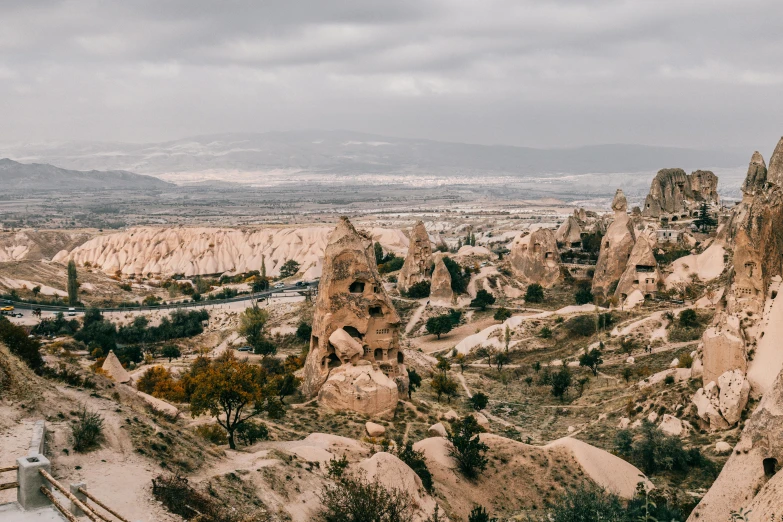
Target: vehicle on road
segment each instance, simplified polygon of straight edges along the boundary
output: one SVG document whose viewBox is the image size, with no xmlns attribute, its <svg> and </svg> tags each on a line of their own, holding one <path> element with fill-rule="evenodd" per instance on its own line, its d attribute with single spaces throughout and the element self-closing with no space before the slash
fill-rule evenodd
<svg viewBox="0 0 783 522">
<path fill-rule="evenodd" d="M 238 347 L 237 351 L 242 352 L 250 352 L 252 351 L 252 347 L 248 346 L 243 346 L 239 348 Z"/>
<path fill-rule="evenodd" d="M 274 288 L 278 289 L 286 287 L 284 286 L 286 285 L 282 282 L 280 282 L 276 284 L 275 283 Z"/>
<path fill-rule="evenodd" d="M 14 310 L 14 306 L 5 306 L 1 308 L 0 307 L 0 311 L 5 312 L 11 312 Z"/>
<path fill-rule="evenodd" d="M 76 316 L 76 312 L 75 308 L 70 308 L 69 307 L 67 316 Z"/>
</svg>

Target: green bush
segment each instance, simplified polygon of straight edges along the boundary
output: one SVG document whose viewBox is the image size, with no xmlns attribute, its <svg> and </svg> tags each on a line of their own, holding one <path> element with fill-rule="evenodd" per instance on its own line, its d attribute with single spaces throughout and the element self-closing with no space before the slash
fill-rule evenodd
<svg viewBox="0 0 783 522">
<path fill-rule="evenodd" d="M 12 323 L 4 317 L 0 317 L 0 342 L 2 342 L 7 346 L 11 353 L 18 357 L 30 368 L 37 373 L 43 371 L 45 364 L 40 352 L 40 342 L 36 339 L 29 338 L 25 329 Z"/>
<path fill-rule="evenodd" d="M 408 289 L 404 294 L 406 297 L 413 298 L 422 298 L 429 297 L 430 293 L 430 281 L 421 281 L 411 285 Z"/>
<path fill-rule="evenodd" d="M 695 328 L 700 326 L 700 319 L 697 314 L 695 310 L 691 309 L 686 309 L 679 313 L 678 322 L 681 327 L 686 328 Z"/>
<path fill-rule="evenodd" d="M 96 446 L 102 436 L 103 432 L 104 420 L 100 414 L 87 410 L 84 405 L 78 412 L 74 421 L 71 425 L 71 431 L 74 451 L 79 452 L 85 452 Z"/>
<path fill-rule="evenodd" d="M 211 423 L 209 424 L 204 424 L 197 426 L 195 430 L 198 435 L 215 445 L 223 445 L 229 443 L 225 429 L 216 423 Z"/>
<path fill-rule="evenodd" d="M 383 263 L 377 266 L 380 274 L 385 274 L 389 273 L 394 272 L 401 269 L 404 263 L 404 258 L 400 257 L 396 257 L 392 254 L 390 254 L 392 257 Z"/>
<path fill-rule="evenodd" d="M 449 453 L 456 461 L 461 472 L 469 479 L 473 479 L 486 469 L 488 460 L 484 454 L 489 450 L 488 446 L 480 441 L 479 434 L 483 431 L 473 416 L 466 416 L 454 423 L 453 428 L 447 434 L 447 439 L 451 445 Z"/>
<path fill-rule="evenodd" d="M 526 303 L 540 303 L 544 301 L 544 293 L 543 288 L 540 284 L 535 283 L 528 285 L 524 298 Z"/>
<path fill-rule="evenodd" d="M 476 294 L 476 298 L 471 301 L 470 304 L 471 307 L 478 308 L 484 310 L 489 306 L 495 303 L 495 297 L 484 289 L 480 289 Z"/>
<path fill-rule="evenodd" d="M 645 474 L 650 475 L 664 471 L 671 471 L 686 472 L 693 467 L 703 468 L 709 471 L 713 471 L 712 462 L 705 458 L 697 448 L 685 449 L 679 437 L 666 435 L 652 423 L 644 419 L 641 426 L 634 431 L 622 430 L 617 433 L 615 440 L 615 446 L 620 456 L 631 462 L 642 470 Z M 633 441 L 629 444 L 629 433 Z"/>
<path fill-rule="evenodd" d="M 237 437 L 241 443 L 247 446 L 253 445 L 260 440 L 266 440 L 268 437 L 268 429 L 263 423 L 251 420 L 249 420 L 239 425 L 236 430 Z"/>
<path fill-rule="evenodd" d="M 394 488 L 388 489 L 377 481 L 370 482 L 363 477 L 342 472 L 333 484 L 326 484 L 318 495 L 322 506 L 319 515 L 324 522 L 353 522 L 366 521 L 389 522 L 411 522 L 413 518 L 413 506 L 411 497 L 405 490 Z"/>
<path fill-rule="evenodd" d="M 596 321 L 599 327 L 606 329 L 615 323 L 611 313 L 603 313 L 599 315 L 597 321 L 595 315 L 583 315 L 574 317 L 565 321 L 564 326 L 570 334 L 586 337 L 593 335 L 596 331 Z"/>
<path fill-rule="evenodd" d="M 506 320 L 511 317 L 512 313 L 507 309 L 505 307 L 501 307 L 496 310 L 496 311 L 493 317 L 496 321 L 500 321 L 502 322 Z"/>
<path fill-rule="evenodd" d="M 467 287 L 470 280 L 470 273 L 450 257 L 444 256 L 443 259 L 444 263 L 448 270 L 451 278 L 451 289 L 457 294 L 463 294 L 467 292 Z"/>
<path fill-rule="evenodd" d="M 591 303 L 595 300 L 589 283 L 580 284 L 575 294 L 575 301 L 577 305 L 581 305 Z"/>
<path fill-rule="evenodd" d="M 698 340 L 700 339 L 703 333 L 703 328 L 688 328 L 677 325 L 670 328 L 669 327 L 668 336 L 670 342 L 686 342 Z"/>
<path fill-rule="evenodd" d="M 431 493 L 433 489 L 433 480 L 432 475 L 426 464 L 426 460 L 422 451 L 413 450 L 413 441 L 408 441 L 404 444 L 398 443 L 396 452 L 394 454 L 417 474 L 421 480 L 427 492 Z"/>
<path fill-rule="evenodd" d="M 489 399 L 488 399 L 487 395 L 481 392 L 478 392 L 468 399 L 470 403 L 472 408 L 477 411 L 481 411 L 481 410 L 485 409 L 488 404 Z"/>
</svg>

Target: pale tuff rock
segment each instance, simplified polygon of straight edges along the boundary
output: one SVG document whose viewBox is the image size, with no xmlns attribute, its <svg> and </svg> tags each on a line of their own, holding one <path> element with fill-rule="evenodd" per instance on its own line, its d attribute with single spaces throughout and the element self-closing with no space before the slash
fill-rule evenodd
<svg viewBox="0 0 783 522">
<path fill-rule="evenodd" d="M 719 377 L 717 383 L 713 381 L 697 391 L 692 401 L 696 405 L 699 417 L 710 424 L 710 429 L 715 430 L 725 429 L 738 423 L 747 404 L 750 390 L 750 386 L 742 371 L 738 370 L 726 371 Z"/>
<path fill-rule="evenodd" d="M 431 426 L 428 430 L 428 435 L 432 437 L 446 437 L 447 433 L 445 426 L 440 422 Z"/>
<path fill-rule="evenodd" d="M 729 453 L 732 451 L 732 447 L 726 442 L 724 441 L 720 441 L 716 443 L 715 448 L 715 452 L 718 454 L 724 454 Z"/>
<path fill-rule="evenodd" d="M 649 193 L 645 201 L 643 213 L 644 217 L 657 218 L 664 216 L 670 216 L 673 220 L 689 216 L 704 202 L 716 205 L 719 201 L 717 190 L 718 178 L 710 171 L 704 171 L 698 170 L 689 175 L 679 168 L 660 170 L 652 182 Z"/>
<path fill-rule="evenodd" d="M 438 256 L 435 262 L 435 267 L 432 276 L 430 294 L 430 300 L 433 305 L 451 306 L 454 300 L 454 295 L 451 286 L 451 276 L 441 256 Z"/>
<path fill-rule="evenodd" d="M 580 221 L 581 222 L 586 222 L 587 220 L 587 213 L 584 208 L 580 208 L 578 209 L 574 209 L 574 217 Z"/>
<path fill-rule="evenodd" d="M 593 294 L 602 299 L 608 298 L 613 285 L 619 281 L 625 271 L 627 263 L 636 241 L 636 235 L 631 221 L 627 213 L 627 202 L 622 190 L 618 188 L 612 206 L 615 215 L 614 220 L 607 230 L 602 242 L 598 260 L 596 265 L 592 287 Z"/>
<path fill-rule="evenodd" d="M 375 438 L 380 437 L 384 435 L 386 430 L 385 427 L 379 424 L 367 421 L 365 425 L 365 429 L 368 436 Z"/>
<path fill-rule="evenodd" d="M 423 222 L 418 221 L 411 232 L 408 250 L 403 266 L 398 276 L 398 287 L 401 292 L 407 292 L 411 286 L 419 282 L 429 280 L 431 275 L 432 255 L 432 249 L 430 239 Z"/>
<path fill-rule="evenodd" d="M 661 278 L 656 260 L 648 238 L 644 235 L 640 235 L 632 250 L 625 269 L 619 281 L 615 294 L 620 302 L 624 301 L 633 291 L 638 290 L 645 296 L 656 293 Z"/>
<path fill-rule="evenodd" d="M 331 227 L 274 228 L 246 229 L 169 227 L 171 228 L 137 227 L 125 231 L 97 236 L 69 250 L 62 250 L 54 256 L 53 261 L 64 264 L 72 259 L 80 266 L 86 262 L 108 274 L 141 275 L 168 276 L 179 273 L 189 276 L 204 274 L 240 273 L 259 269 L 265 257 L 267 276 L 278 276 L 283 263 L 292 259 L 300 263 L 303 277 L 313 279 L 320 276 L 320 263 Z M 408 240 L 401 231 L 373 228 L 372 232 L 373 240 L 381 243 L 385 250 L 401 254 L 408 249 Z"/>
<path fill-rule="evenodd" d="M 127 371 L 123 368 L 119 360 L 112 350 L 110 351 L 101 368 L 110 378 L 119 383 L 126 383 L 131 381 L 131 378 Z"/>
<path fill-rule="evenodd" d="M 688 422 L 668 414 L 664 414 L 662 420 L 658 428 L 667 435 L 679 437 L 685 437 L 691 432 L 692 428 Z"/>
<path fill-rule="evenodd" d="M 765 162 L 761 154 L 757 151 L 755 151 L 750 162 L 746 178 L 742 186 L 742 191 L 745 196 L 753 196 L 758 190 L 763 190 L 767 180 L 767 170 Z"/>
<path fill-rule="evenodd" d="M 767 174 L 767 181 L 783 189 L 783 137 L 781 137 L 774 151 L 769 163 L 769 168 Z"/>
<path fill-rule="evenodd" d="M 331 370 L 329 377 L 321 387 L 318 393 L 318 400 L 319 404 L 335 410 L 350 410 L 370 416 L 391 412 L 395 409 L 398 401 L 398 385 L 380 370 L 374 370 L 372 365 L 367 361 L 360 361 L 358 366 L 349 364 Z"/>
<path fill-rule="evenodd" d="M 555 234 L 555 238 L 557 242 L 569 248 L 581 248 L 581 236 L 582 230 L 576 217 L 572 216 L 570 216 L 560 225 Z"/>
<path fill-rule="evenodd" d="M 444 414 L 443 414 L 442 418 L 445 420 L 450 421 L 458 420 L 460 418 L 454 410 L 449 410 L 449 411 Z"/>
<path fill-rule="evenodd" d="M 720 410 L 723 417 L 730 425 L 735 425 L 739 421 L 748 401 L 750 389 L 750 385 L 743 372 L 736 370 L 725 373 L 718 378 L 718 386 L 720 390 L 719 399 Z"/>
<path fill-rule="evenodd" d="M 630 426 L 631 422 L 629 418 L 625 417 L 622 417 L 619 422 L 618 424 L 618 428 L 621 429 L 626 429 Z"/>
<path fill-rule="evenodd" d="M 397 457 L 387 452 L 380 452 L 361 462 L 357 465 L 364 473 L 367 480 L 371 482 L 376 481 L 389 491 L 396 489 L 407 492 L 410 496 L 412 506 L 415 511 L 413 521 L 418 522 L 424 522 L 435 510 L 436 502 L 426 491 L 420 478 L 415 472 Z"/>
<path fill-rule="evenodd" d="M 480 426 L 485 429 L 489 431 L 490 425 L 489 421 L 485 415 L 480 412 L 473 412 L 472 415 Z"/>
<path fill-rule="evenodd" d="M 722 314 L 716 319 L 717 325 L 709 328 L 705 331 L 702 338 L 703 344 L 703 367 L 702 380 L 705 384 L 713 381 L 717 381 L 720 375 L 728 371 L 739 369 L 744 373 L 747 369 L 747 363 L 744 343 L 739 332 L 739 321 L 736 316 L 723 317 Z"/>
<path fill-rule="evenodd" d="M 746 422 L 740 440 L 715 482 L 688 519 L 689 522 L 729 520 L 731 511 L 736 511 L 740 508 L 752 509 L 752 521 L 768 521 L 772 513 L 780 514 L 783 474 L 779 472 L 783 463 L 783 372 L 777 376 L 774 384 L 767 392 L 752 415 Z"/>
<path fill-rule="evenodd" d="M 306 396 L 318 395 L 319 402 L 334 409 L 350 409 L 371 415 L 393 409 L 396 405 L 398 394 L 407 391 L 407 375 L 399 345 L 400 320 L 382 285 L 376 266 L 372 242 L 369 237 L 359 234 L 347 219 L 343 218 L 331 235 L 325 250 L 323 272 L 316 301 L 310 350 L 305 365 L 303 392 Z"/>
<path fill-rule="evenodd" d="M 531 284 L 535 283 L 547 288 L 552 286 L 561 278 L 560 267 L 560 257 L 554 234 L 549 228 L 539 228 L 528 235 L 517 239 L 513 242 L 510 255 L 510 262 L 512 270 L 525 283 Z"/>
</svg>

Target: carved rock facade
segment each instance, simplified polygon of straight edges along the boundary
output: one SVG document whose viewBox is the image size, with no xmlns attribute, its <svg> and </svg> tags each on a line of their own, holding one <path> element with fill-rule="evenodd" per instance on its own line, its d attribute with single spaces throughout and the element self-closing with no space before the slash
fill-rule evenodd
<svg viewBox="0 0 783 522">
<path fill-rule="evenodd" d="M 624 272 L 636 241 L 636 236 L 632 222 L 627 213 L 627 201 L 622 190 L 618 188 L 613 201 L 612 208 L 614 212 L 614 220 L 608 228 L 602 242 L 598 260 L 596 266 L 592 286 L 592 293 L 601 300 L 607 299 L 615 289 L 614 284 L 618 283 Z"/>
<path fill-rule="evenodd" d="M 400 319 L 384 289 L 377 268 L 371 239 L 359 233 L 347 219 L 343 218 L 329 237 L 323 264 L 323 273 L 316 302 L 310 350 L 304 367 L 303 393 L 308 396 L 318 395 L 320 403 L 335 409 L 350 409 L 371 415 L 388 411 L 396 406 L 398 394 L 407 391 L 407 374 L 399 344 Z"/>
<path fill-rule="evenodd" d="M 432 258 L 432 248 L 430 239 L 423 222 L 418 221 L 411 232 L 408 252 L 401 270 L 398 276 L 398 287 L 401 292 L 407 292 L 411 286 L 419 282 L 429 280 L 431 276 Z"/>
<path fill-rule="evenodd" d="M 684 217 L 691 216 L 693 212 L 697 211 L 702 202 L 717 204 L 719 200 L 717 190 L 718 178 L 713 172 L 698 170 L 689 175 L 679 168 L 660 170 L 652 181 L 649 193 L 645 201 L 643 213 L 644 217 L 654 218 L 667 217 L 674 221 Z"/>
<path fill-rule="evenodd" d="M 554 234 L 552 229 L 540 228 L 525 236 L 517 239 L 513 243 L 510 255 L 510 264 L 515 275 L 528 284 L 539 284 L 544 287 L 551 287 L 561 278 L 560 267 L 561 261 Z"/>
</svg>

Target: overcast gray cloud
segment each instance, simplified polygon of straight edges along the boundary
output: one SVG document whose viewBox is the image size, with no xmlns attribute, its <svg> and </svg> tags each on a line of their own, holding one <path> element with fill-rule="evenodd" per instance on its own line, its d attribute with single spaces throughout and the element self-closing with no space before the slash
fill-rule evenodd
<svg viewBox="0 0 783 522">
<path fill-rule="evenodd" d="M 348 0 L 254 1 L 156 0 L 109 2 L 94 0 L 1 0 L 0 11 L 0 141 L 87 139 L 149 141 L 215 132 L 339 128 L 393 135 L 480 143 L 549 146 L 626 142 L 704 147 L 755 147 L 768 152 L 783 132 L 783 31 L 783 3 L 778 0 L 539 0 Z"/>
</svg>

